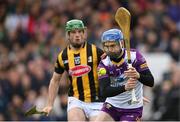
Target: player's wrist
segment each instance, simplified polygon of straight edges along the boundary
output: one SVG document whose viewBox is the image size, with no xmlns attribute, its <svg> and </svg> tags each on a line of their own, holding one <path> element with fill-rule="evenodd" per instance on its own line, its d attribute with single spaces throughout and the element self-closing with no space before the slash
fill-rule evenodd
<svg viewBox="0 0 180 122">
<path fill-rule="evenodd" d="M 129 84 L 125 84 L 124 87 L 125 91 L 129 91 L 130 89 L 128 85 Z"/>
<path fill-rule="evenodd" d="M 53 107 L 53 104 L 49 102 L 48 102 L 47 106 L 49 107 Z"/>
</svg>

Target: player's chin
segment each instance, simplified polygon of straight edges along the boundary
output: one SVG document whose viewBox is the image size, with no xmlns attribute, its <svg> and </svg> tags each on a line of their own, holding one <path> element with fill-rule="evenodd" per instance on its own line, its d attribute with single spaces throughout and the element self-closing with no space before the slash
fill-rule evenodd
<svg viewBox="0 0 180 122">
<path fill-rule="evenodd" d="M 71 45 L 75 48 L 80 48 L 82 44 L 81 43 L 78 43 Z"/>
</svg>

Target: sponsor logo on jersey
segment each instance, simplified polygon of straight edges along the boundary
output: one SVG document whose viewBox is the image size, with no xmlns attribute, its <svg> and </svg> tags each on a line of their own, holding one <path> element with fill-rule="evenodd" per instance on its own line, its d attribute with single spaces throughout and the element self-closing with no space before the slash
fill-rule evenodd
<svg viewBox="0 0 180 122">
<path fill-rule="evenodd" d="M 92 56 L 89 56 L 88 58 L 88 62 L 92 62 Z"/>
<path fill-rule="evenodd" d="M 148 63 L 144 63 L 140 65 L 140 68 L 143 69 L 148 67 L 147 64 Z"/>
<path fill-rule="evenodd" d="M 69 70 L 69 74 L 74 77 L 80 77 L 84 75 L 89 73 L 91 71 L 91 67 L 87 65 L 80 65 L 76 66 L 72 68 Z"/>
<path fill-rule="evenodd" d="M 80 60 L 80 56 L 76 57 L 74 57 L 74 61 L 76 65 L 77 65 L 81 63 Z"/>
</svg>

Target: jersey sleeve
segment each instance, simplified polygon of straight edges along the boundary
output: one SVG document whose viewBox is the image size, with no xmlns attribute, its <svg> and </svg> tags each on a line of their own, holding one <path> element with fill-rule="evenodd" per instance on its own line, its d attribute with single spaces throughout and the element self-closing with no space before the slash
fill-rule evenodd
<svg viewBox="0 0 180 122">
<path fill-rule="evenodd" d="M 133 63 L 134 66 L 138 72 L 140 72 L 144 71 L 149 70 L 149 68 L 145 59 L 142 54 L 138 51 L 136 51 L 136 58 L 134 62 Z"/>
<path fill-rule="evenodd" d="M 64 71 L 64 67 L 62 57 L 62 52 L 59 53 L 61 54 L 59 54 L 55 63 L 55 66 L 54 71 L 59 74 L 62 74 Z"/>
</svg>

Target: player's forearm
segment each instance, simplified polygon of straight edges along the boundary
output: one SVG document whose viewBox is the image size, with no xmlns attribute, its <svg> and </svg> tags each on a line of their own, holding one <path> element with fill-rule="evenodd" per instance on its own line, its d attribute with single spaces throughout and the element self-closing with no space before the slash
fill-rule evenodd
<svg viewBox="0 0 180 122">
<path fill-rule="evenodd" d="M 117 95 L 126 91 L 125 88 L 124 84 L 123 86 L 114 87 L 110 86 L 110 79 L 106 78 L 104 78 L 100 80 L 100 91 L 102 96 L 105 97 L 112 97 Z"/>
<path fill-rule="evenodd" d="M 110 86 L 106 87 L 106 89 L 102 92 L 104 93 L 104 97 L 112 97 L 124 92 L 125 92 L 125 86 L 124 85 L 122 86 L 116 87 L 112 87 Z"/>
<path fill-rule="evenodd" d="M 50 82 L 48 96 L 48 106 L 53 106 L 54 101 L 56 97 L 59 87 L 59 83 L 60 81 L 56 79 L 56 80 L 52 78 Z"/>
<path fill-rule="evenodd" d="M 154 86 L 154 78 L 149 70 L 147 71 L 141 72 L 140 74 L 140 78 L 138 80 L 143 84 L 147 86 L 152 87 Z"/>
</svg>

